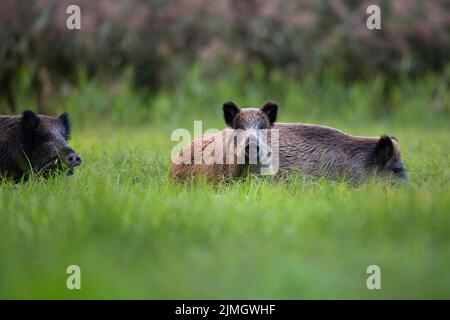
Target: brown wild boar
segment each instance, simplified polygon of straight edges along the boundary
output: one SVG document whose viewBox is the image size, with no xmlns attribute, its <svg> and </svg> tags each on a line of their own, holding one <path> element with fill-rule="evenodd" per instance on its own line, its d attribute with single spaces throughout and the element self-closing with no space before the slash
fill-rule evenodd
<svg viewBox="0 0 450 320">
<path fill-rule="evenodd" d="M 63 170 L 67 169 L 67 174 L 72 174 L 75 167 L 81 164 L 81 157 L 69 146 L 68 141 L 70 134 L 70 123 L 68 115 L 64 113 L 57 117 L 38 115 L 31 111 L 26 111 L 20 116 L 0 116 L 0 176 L 17 180 L 27 176 L 31 172 L 43 173 L 45 175 L 58 170 Z"/>
<path fill-rule="evenodd" d="M 261 109 L 240 109 L 232 103 L 226 103 L 223 108 L 225 121 L 229 128 L 234 129 L 254 130 L 267 129 L 277 131 L 278 140 L 271 139 L 270 133 L 266 142 L 272 163 L 277 163 L 276 168 L 272 173 L 278 176 L 291 171 L 296 171 L 302 174 L 317 177 L 325 177 L 331 179 L 344 179 L 353 183 L 360 183 L 370 176 L 385 177 L 392 177 L 407 180 L 409 176 L 401 157 L 399 145 L 396 138 L 384 135 L 380 137 L 361 137 L 348 135 L 339 130 L 324 126 L 305 124 L 274 123 L 278 109 L 278 105 L 274 103 L 268 103 Z M 184 179 L 198 175 L 204 175 L 210 180 L 219 180 L 224 177 L 233 177 L 242 176 L 248 165 L 193 164 L 193 158 L 186 164 L 172 166 L 172 176 L 179 179 Z M 196 139 L 192 144 L 183 150 L 180 154 L 192 154 L 185 151 L 196 150 L 204 154 L 206 149 L 215 144 L 217 137 L 223 137 L 225 130 L 214 136 L 210 136 Z"/>
<path fill-rule="evenodd" d="M 345 179 L 354 183 L 360 183 L 370 176 L 384 177 L 389 176 L 407 180 L 409 176 L 401 157 L 399 145 L 396 138 L 384 135 L 380 137 L 368 137 L 352 136 L 336 129 L 324 126 L 305 124 L 276 123 L 273 128 L 279 130 L 279 172 L 284 172 L 293 169 L 298 170 L 303 174 L 319 177 L 323 176 L 332 179 Z"/>
<path fill-rule="evenodd" d="M 272 151 L 266 142 L 257 134 L 258 130 L 271 128 L 276 119 L 278 107 L 277 103 L 269 102 L 259 109 L 253 108 L 240 109 L 232 101 L 223 104 L 223 115 L 228 128 L 215 134 L 205 135 L 196 139 L 188 146 L 184 148 L 173 162 L 171 169 L 171 177 L 177 180 L 189 180 L 196 176 L 202 176 L 212 182 L 245 176 L 247 173 L 259 174 L 265 170 L 271 170 L 270 156 Z M 195 163 L 195 154 L 200 154 L 203 159 L 201 163 Z"/>
</svg>

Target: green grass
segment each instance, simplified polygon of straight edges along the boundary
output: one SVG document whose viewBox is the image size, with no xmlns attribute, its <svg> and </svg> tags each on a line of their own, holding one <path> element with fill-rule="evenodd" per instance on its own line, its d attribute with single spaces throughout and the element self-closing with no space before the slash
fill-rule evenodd
<svg viewBox="0 0 450 320">
<path fill-rule="evenodd" d="M 405 82 L 394 88 L 383 112 L 377 109 L 381 103 L 379 81 L 346 87 L 330 80 L 314 87 L 312 79 L 301 82 L 272 78 L 266 86 L 260 82 L 242 88 L 240 80 L 226 76 L 215 82 L 194 76 L 174 92 L 162 91 L 150 101 L 140 98 L 125 85 L 117 100 L 94 83 L 86 82 L 54 109 L 68 109 L 75 116 L 72 145 L 86 160 L 73 177 L 59 176 L 45 182 L 37 177 L 24 184 L 0 183 L 0 298 L 121 298 L 249 298 L 253 299 L 358 298 L 450 298 L 450 158 L 449 97 L 441 78 L 432 75 L 413 84 Z M 334 126 L 351 134 L 368 135 L 392 134 L 398 138 L 412 179 L 410 183 L 394 186 L 384 182 L 370 181 L 358 187 L 344 183 L 294 177 L 286 183 L 254 178 L 216 186 L 199 183 L 192 185 L 173 184 L 168 178 L 171 148 L 177 143 L 170 141 L 170 131 L 181 126 L 192 130 L 192 119 L 205 119 L 204 127 L 222 127 L 220 103 L 229 99 L 249 105 L 258 104 L 273 97 L 281 102 L 280 121 L 313 122 Z M 66 289 L 66 267 L 73 264 L 81 266 L 81 291 Z M 368 290 L 366 268 L 373 264 L 381 266 L 381 290 Z M 99 114 L 107 119 L 97 123 Z"/>
<path fill-rule="evenodd" d="M 85 157 L 85 163 L 73 177 L 57 177 L 46 182 L 38 178 L 17 186 L 7 183 L 0 186 L 0 298 L 278 298 L 298 299 L 307 298 L 450 298 L 450 240 L 449 148 L 450 134 L 448 129 L 432 129 L 419 133 L 412 127 L 397 132 L 412 179 L 410 184 L 395 186 L 373 181 L 358 187 L 321 180 L 307 180 L 295 178 L 288 182 L 276 183 L 255 178 L 226 185 L 176 185 L 166 179 L 170 154 L 169 133 L 151 128 L 91 129 L 76 131 L 73 146 Z M 80 265 L 82 273 L 82 291 L 70 291 L 65 288 L 66 267 L 72 264 Z M 382 273 L 382 290 L 369 291 L 366 287 L 366 267 L 372 264 L 380 265 Z M 370 134 L 383 129 L 382 123 L 371 128 L 367 125 L 364 132 Z"/>
</svg>

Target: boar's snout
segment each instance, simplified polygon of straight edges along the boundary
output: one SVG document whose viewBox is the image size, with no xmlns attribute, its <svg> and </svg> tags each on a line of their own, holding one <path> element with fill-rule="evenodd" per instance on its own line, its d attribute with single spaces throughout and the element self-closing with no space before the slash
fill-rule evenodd
<svg viewBox="0 0 450 320">
<path fill-rule="evenodd" d="M 407 170 L 405 165 L 402 162 L 401 164 L 395 165 L 392 169 L 395 178 L 396 178 L 399 180 L 404 181 L 408 181 L 410 180 L 410 176 Z"/>
<path fill-rule="evenodd" d="M 67 155 L 65 161 L 66 159 L 66 164 L 71 168 L 73 168 L 80 165 L 82 163 L 82 159 L 78 154 L 73 151 L 70 151 Z"/>
</svg>

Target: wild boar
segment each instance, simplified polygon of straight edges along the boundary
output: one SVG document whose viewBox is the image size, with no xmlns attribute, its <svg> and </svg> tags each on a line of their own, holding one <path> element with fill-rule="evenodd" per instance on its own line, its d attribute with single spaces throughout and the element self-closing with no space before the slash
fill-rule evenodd
<svg viewBox="0 0 450 320">
<path fill-rule="evenodd" d="M 249 173 L 258 174 L 265 174 L 272 169 L 271 164 L 271 149 L 267 142 L 269 138 L 259 134 L 259 130 L 270 129 L 276 120 L 278 105 L 272 102 L 268 102 L 261 108 L 251 108 L 241 109 L 232 102 L 225 102 L 223 106 L 223 116 L 228 128 L 215 134 L 205 135 L 196 139 L 188 146 L 182 150 L 173 162 L 171 169 L 171 177 L 177 180 L 189 180 L 196 176 L 202 176 L 212 182 L 245 176 Z M 195 155 L 199 155 L 202 160 L 199 164 L 195 160 Z"/>
<path fill-rule="evenodd" d="M 81 164 L 82 160 L 80 156 L 69 146 L 68 141 L 70 136 L 71 130 L 69 117 L 67 113 L 63 113 L 58 117 L 54 117 L 36 114 L 32 111 L 27 110 L 20 116 L 0 116 L 0 176 L 17 180 L 28 176 L 30 172 L 48 174 L 55 171 L 67 169 L 67 174 L 72 174 L 75 168 Z"/>
</svg>

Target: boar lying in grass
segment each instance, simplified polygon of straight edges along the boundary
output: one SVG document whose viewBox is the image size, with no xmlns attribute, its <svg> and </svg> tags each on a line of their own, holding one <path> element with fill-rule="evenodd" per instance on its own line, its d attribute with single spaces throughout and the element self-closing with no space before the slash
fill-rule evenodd
<svg viewBox="0 0 450 320">
<path fill-rule="evenodd" d="M 172 178 L 180 181 L 189 180 L 197 176 L 201 176 L 212 182 L 216 182 L 244 176 L 250 173 L 257 175 L 271 171 L 271 148 L 267 143 L 267 139 L 263 139 L 257 134 L 258 130 L 271 128 L 276 119 L 278 105 L 268 102 L 261 109 L 254 108 L 240 109 L 232 102 L 228 102 L 223 105 L 224 118 L 228 128 L 215 134 L 205 135 L 196 139 L 188 146 L 182 150 L 172 164 L 171 173 Z M 200 155 L 200 161 L 196 161 L 196 156 Z"/>
<path fill-rule="evenodd" d="M 68 115 L 64 113 L 58 117 L 38 115 L 31 111 L 26 111 L 20 116 L 0 116 L 0 177 L 9 178 L 17 181 L 23 177 L 25 178 L 32 172 L 46 175 L 59 170 L 66 170 L 67 174 L 72 174 L 75 167 L 79 166 L 82 160 L 78 154 L 68 145 L 68 141 L 70 134 L 70 123 Z"/>
<path fill-rule="evenodd" d="M 314 177 L 325 177 L 333 180 L 342 179 L 357 184 L 372 176 L 381 177 L 392 177 L 405 180 L 409 178 L 408 174 L 400 153 L 400 148 L 396 138 L 384 135 L 380 137 L 361 137 L 348 135 L 336 129 L 318 125 L 275 123 L 278 107 L 277 103 L 267 103 L 262 109 L 241 109 L 231 102 L 227 102 L 223 108 L 225 121 L 230 129 L 256 130 L 267 129 L 275 130 L 277 135 L 269 134 L 266 143 L 269 151 L 276 150 L 278 154 L 271 154 L 271 161 L 277 163 L 277 170 L 273 174 L 280 175 L 294 171 Z M 248 165 L 194 164 L 192 157 L 185 164 L 172 166 L 171 175 L 180 180 L 185 180 L 197 175 L 205 175 L 209 180 L 216 181 L 224 177 L 235 177 L 242 176 Z M 192 154 L 194 150 L 201 153 L 206 149 L 211 147 L 224 136 L 227 129 L 213 136 L 205 136 L 197 139 L 180 153 L 180 158 L 185 154 Z M 277 136 L 279 141 L 270 141 L 271 136 Z M 260 155 L 257 147 L 256 152 Z"/>
<path fill-rule="evenodd" d="M 347 135 L 341 131 L 328 127 L 316 125 L 277 123 L 273 128 L 279 130 L 279 167 L 281 172 L 293 169 L 307 175 L 318 177 L 324 176 L 330 179 L 344 179 L 354 183 L 360 183 L 371 176 L 384 177 L 392 177 L 407 180 L 409 176 L 401 157 L 399 145 L 396 138 L 384 135 L 380 137 L 364 137 Z"/>
</svg>

